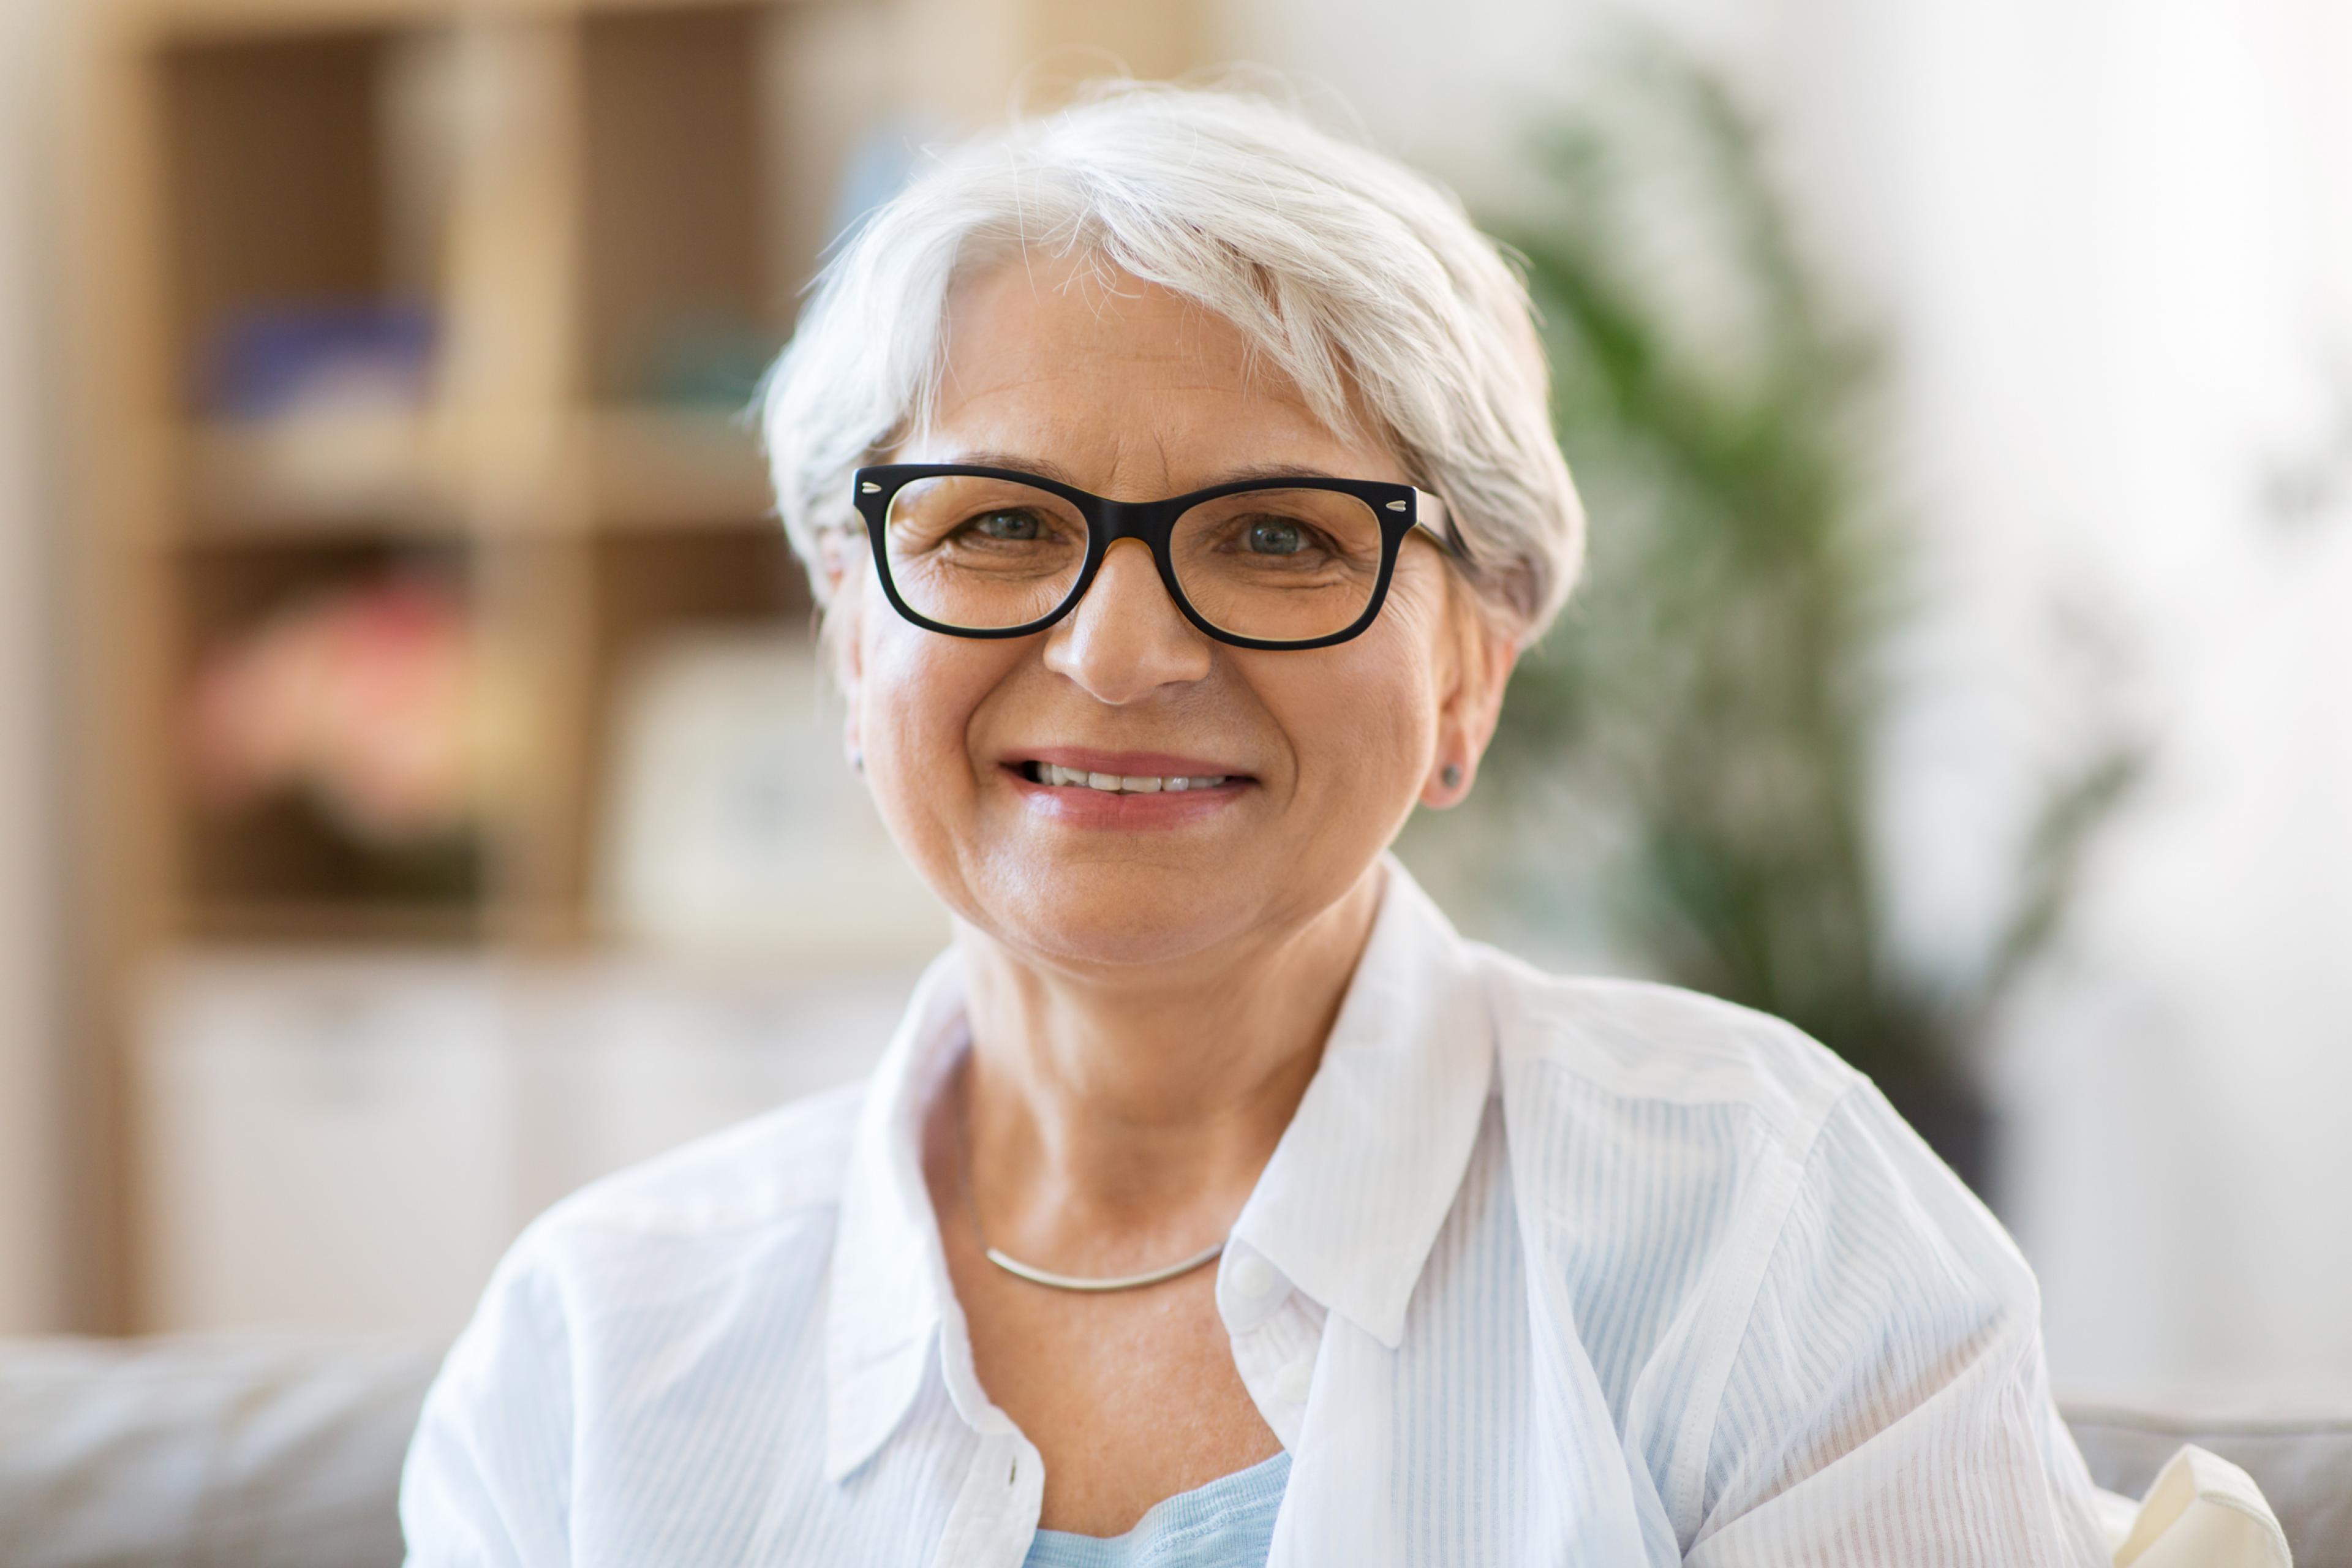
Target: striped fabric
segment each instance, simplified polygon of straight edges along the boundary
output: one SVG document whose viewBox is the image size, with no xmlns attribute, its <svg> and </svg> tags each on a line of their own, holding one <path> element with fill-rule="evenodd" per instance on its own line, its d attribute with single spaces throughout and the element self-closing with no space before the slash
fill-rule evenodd
<svg viewBox="0 0 2352 1568">
<path fill-rule="evenodd" d="M 1707 1568 L 2103 1564 L 2088 1478 L 2047 1396 L 2034 1280 L 2000 1228 L 1860 1078 L 1790 1027 L 1663 986 L 1552 978 L 1460 938 L 1392 860 L 1382 910 L 1313 1082 L 1237 1224 L 1216 1287 L 1240 1375 L 1292 1460 L 1269 1564 L 1696 1564 Z M 916 1133 L 928 1100 L 967 1042 L 953 955 L 932 966 L 870 1085 L 802 1102 L 578 1193 L 533 1225 L 502 1264 L 429 1398 L 404 1479 L 403 1514 L 413 1565 L 867 1563 L 1018 1568 L 1035 1537 L 1043 1476 L 1037 1451 L 981 1390 L 917 1162 Z"/>
</svg>

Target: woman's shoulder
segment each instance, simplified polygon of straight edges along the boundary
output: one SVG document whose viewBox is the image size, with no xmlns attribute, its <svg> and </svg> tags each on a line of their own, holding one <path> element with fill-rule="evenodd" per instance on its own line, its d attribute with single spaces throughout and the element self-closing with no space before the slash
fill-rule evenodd
<svg viewBox="0 0 2352 1568">
<path fill-rule="evenodd" d="M 1551 974 L 1497 950 L 1473 944 L 1486 977 L 1506 1098 L 1573 1100 L 1585 1115 L 1609 1113 L 1654 1121 L 1664 1113 L 1696 1123 L 1718 1125 L 1743 1142 L 1759 1136 L 1785 1153 L 1799 1153 L 1812 1142 L 1833 1109 L 1868 1080 L 1800 1028 L 1771 1016 L 1683 988 L 1641 980 Z"/>
<path fill-rule="evenodd" d="M 745 1368 L 821 1359 L 822 1277 L 864 1091 L 861 1084 L 803 1099 L 587 1185 L 535 1219 L 502 1259 L 426 1398 L 403 1479 L 403 1517 L 413 1561 L 565 1561 L 587 1476 L 714 1474 L 759 1448 L 730 1448 L 754 1420 L 820 1422 L 808 1383 L 746 1376 Z M 706 1422 L 663 1419 L 678 1409 L 706 1411 Z M 623 1507 L 619 1523 L 641 1523 Z"/>
<path fill-rule="evenodd" d="M 1610 1326 L 1583 1344 L 1630 1446 L 1642 1448 L 1691 1529 L 1705 1500 L 1733 1495 L 1825 1409 L 1870 1406 L 1903 1368 L 1996 1349 L 2021 1355 L 2033 1343 L 2039 1302 L 2030 1270 L 1997 1221 L 1895 1111 L 1868 1079 L 1789 1023 L 1666 984 L 1550 975 L 1488 949 L 1480 952 L 1496 1022 L 1502 1157 L 1507 1160 L 1529 1265 L 1564 1282 L 1570 1324 Z"/>
</svg>

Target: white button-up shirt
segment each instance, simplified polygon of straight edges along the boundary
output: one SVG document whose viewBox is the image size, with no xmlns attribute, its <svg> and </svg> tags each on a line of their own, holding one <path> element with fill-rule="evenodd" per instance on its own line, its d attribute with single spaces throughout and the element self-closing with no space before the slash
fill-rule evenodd
<svg viewBox="0 0 2352 1568">
<path fill-rule="evenodd" d="M 1461 938 L 1391 860 L 1382 908 L 1313 1080 L 1233 1231 L 1215 1291 L 1241 1379 L 1294 1461 L 1270 1564 L 1958 1565 L 2103 1564 L 2089 1479 L 2047 1395 L 2034 1279 L 2000 1227 L 1859 1076 L 1789 1026 L 1660 985 L 1550 977 Z M 501 1266 L 429 1397 L 404 1479 L 402 1512 L 413 1565 L 865 1563 L 1016 1568 L 1036 1531 L 1044 1472 L 1037 1450 L 980 1385 L 918 1158 L 925 1107 L 968 1038 L 953 956 L 929 970 L 871 1083 L 798 1103 L 583 1190 L 533 1224 Z"/>
</svg>

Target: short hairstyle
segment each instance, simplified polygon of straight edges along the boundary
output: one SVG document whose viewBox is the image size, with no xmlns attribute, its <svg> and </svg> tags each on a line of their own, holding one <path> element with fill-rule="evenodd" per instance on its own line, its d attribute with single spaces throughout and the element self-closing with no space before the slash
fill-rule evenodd
<svg viewBox="0 0 2352 1568">
<path fill-rule="evenodd" d="M 759 407 L 779 510 L 793 544 L 824 595 L 822 542 L 828 531 L 856 526 L 848 477 L 929 424 L 941 381 L 947 296 L 961 274 L 1020 253 L 1080 256 L 1184 296 L 1233 323 L 1265 360 L 1286 374 L 1330 429 L 1355 435 L 1367 418 L 1415 484 L 1444 500 L 1483 611 L 1528 641 L 1546 628 L 1575 582 L 1583 551 L 1583 512 L 1549 424 L 1548 372 L 1523 279 L 1446 190 L 1393 160 L 1318 127 L 1295 110 L 1245 89 L 1115 81 L 1094 85 L 1072 106 L 952 146 L 855 231 L 821 273 L 793 339 L 766 378 Z"/>
</svg>

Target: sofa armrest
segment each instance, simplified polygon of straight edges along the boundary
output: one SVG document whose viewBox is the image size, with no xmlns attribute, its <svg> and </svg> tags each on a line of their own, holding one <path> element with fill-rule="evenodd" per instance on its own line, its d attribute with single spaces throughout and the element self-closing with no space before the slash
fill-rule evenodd
<svg viewBox="0 0 2352 1568">
<path fill-rule="evenodd" d="M 403 1558 L 395 1500 L 403 1457 L 439 1352 L 427 1350 L 239 1339 L 172 1338 L 145 1341 L 55 1340 L 0 1341 L 0 1560 L 15 1568 L 130 1568 L 149 1563 L 255 1568 L 313 1568 L 321 1563 L 394 1568 Z"/>
<path fill-rule="evenodd" d="M 2260 1489 L 2287 1535 L 2298 1568 L 2352 1568 L 2352 1413 L 2239 1414 L 2155 1409 L 2127 1404 L 2071 1399 L 2061 1403 L 2063 1414 L 2096 1485 L 2135 1499 L 2146 1492 L 2166 1463 L 2186 1444 L 2205 1449 L 2244 1469 Z"/>
</svg>

